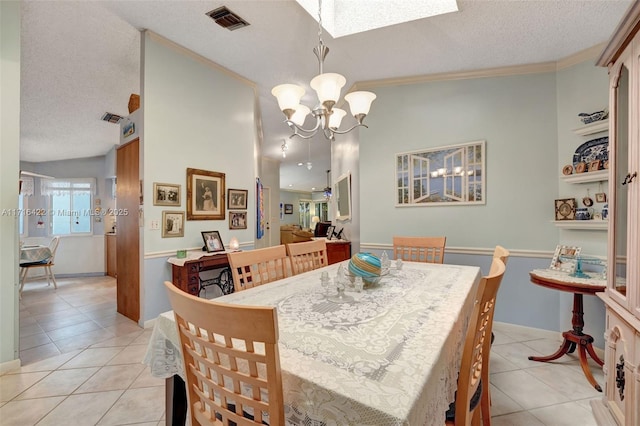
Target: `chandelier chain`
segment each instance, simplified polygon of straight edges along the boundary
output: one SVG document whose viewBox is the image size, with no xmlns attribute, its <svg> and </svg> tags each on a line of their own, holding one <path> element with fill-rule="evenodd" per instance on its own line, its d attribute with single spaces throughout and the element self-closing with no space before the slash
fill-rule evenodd
<svg viewBox="0 0 640 426">
<path fill-rule="evenodd" d="M 318 14 L 318 18 L 319 16 L 318 23 L 318 34 L 319 44 L 321 45 L 323 44 L 322 35 L 322 16 L 321 12 L 322 6 L 322 0 L 319 0 L 318 5 L 319 3 Z"/>
</svg>

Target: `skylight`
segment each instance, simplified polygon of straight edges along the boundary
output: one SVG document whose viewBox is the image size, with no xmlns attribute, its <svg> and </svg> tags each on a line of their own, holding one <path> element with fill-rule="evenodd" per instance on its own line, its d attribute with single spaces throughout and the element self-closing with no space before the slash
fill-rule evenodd
<svg viewBox="0 0 640 426">
<path fill-rule="evenodd" d="M 324 29 L 335 38 L 415 20 L 452 12 L 459 11 L 455 0 L 416 0 L 394 1 L 350 0 L 322 0 L 322 19 Z M 317 22 L 318 19 L 318 0 L 296 0 Z"/>
</svg>

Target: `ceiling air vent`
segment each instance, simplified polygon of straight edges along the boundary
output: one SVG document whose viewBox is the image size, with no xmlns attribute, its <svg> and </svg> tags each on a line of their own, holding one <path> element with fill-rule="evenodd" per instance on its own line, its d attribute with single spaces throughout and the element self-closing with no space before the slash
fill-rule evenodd
<svg viewBox="0 0 640 426">
<path fill-rule="evenodd" d="M 222 6 L 207 13 L 207 15 L 215 21 L 218 25 L 231 31 L 250 25 L 249 23 L 239 16 L 230 10 L 226 6 Z"/>
<path fill-rule="evenodd" d="M 107 112 L 105 112 L 105 113 L 101 118 L 101 120 L 111 123 L 117 124 L 124 119 L 123 118 L 123 117 L 119 115 Z"/>
</svg>

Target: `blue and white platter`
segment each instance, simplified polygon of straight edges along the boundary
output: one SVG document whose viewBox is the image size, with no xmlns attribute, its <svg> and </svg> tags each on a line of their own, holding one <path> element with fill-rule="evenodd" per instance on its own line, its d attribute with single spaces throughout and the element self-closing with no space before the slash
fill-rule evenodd
<svg viewBox="0 0 640 426">
<path fill-rule="evenodd" d="M 591 161 L 600 160 L 604 161 L 608 160 L 608 147 L 609 143 L 608 136 L 587 141 L 579 146 L 576 150 L 573 157 L 573 166 L 576 167 L 579 163 L 583 162 L 588 165 Z"/>
</svg>

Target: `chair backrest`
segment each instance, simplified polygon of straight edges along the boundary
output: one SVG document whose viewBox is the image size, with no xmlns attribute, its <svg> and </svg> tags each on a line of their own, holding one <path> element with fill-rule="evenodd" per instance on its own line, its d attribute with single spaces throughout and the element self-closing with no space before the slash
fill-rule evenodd
<svg viewBox="0 0 640 426">
<path fill-rule="evenodd" d="M 261 424 L 266 420 L 272 425 L 284 425 L 283 393 L 278 344 L 278 329 L 276 307 L 243 306 L 221 303 L 196 297 L 180 290 L 170 282 L 165 282 L 179 332 L 192 425 L 228 425 L 230 420 L 241 426 Z"/>
<path fill-rule="evenodd" d="M 293 275 L 320 268 L 328 265 L 326 240 L 315 240 L 313 241 L 287 244 L 286 247 L 291 263 Z"/>
<path fill-rule="evenodd" d="M 443 263 L 445 250 L 446 237 L 403 237 L 393 236 L 394 258 L 406 261 L 410 261 L 430 263 Z"/>
<path fill-rule="evenodd" d="M 501 259 L 505 266 L 506 267 L 510 253 L 508 250 L 503 247 L 499 245 L 497 245 L 494 250 L 493 257 L 493 259 L 497 258 Z M 491 269 L 488 275 L 493 275 L 494 271 L 495 270 Z M 492 264 L 492 268 L 493 268 L 493 262 Z"/>
<path fill-rule="evenodd" d="M 54 236 L 56 237 L 53 237 L 49 244 L 49 248 L 52 254 L 49 260 L 49 263 L 53 263 L 55 258 L 56 253 L 59 243 L 60 237 L 58 236 Z"/>
<path fill-rule="evenodd" d="M 480 380 L 488 370 L 489 366 L 489 355 L 495 303 L 498 290 L 505 271 L 505 265 L 499 258 L 495 258 L 492 262 L 493 273 L 482 278 L 479 284 L 476 298 L 477 302 L 474 307 L 469 322 L 467 330 L 458 380 L 456 400 L 455 425 L 471 425 L 472 413 L 470 408 L 471 400 L 480 385 Z M 482 383 L 484 393 L 488 391 L 489 383 Z M 476 408 L 480 407 L 479 403 Z"/>
<path fill-rule="evenodd" d="M 232 273 L 235 292 L 240 291 L 284 278 L 290 275 L 290 265 L 285 246 L 280 244 L 279 246 L 240 252 L 227 253 L 228 258 Z"/>
</svg>

